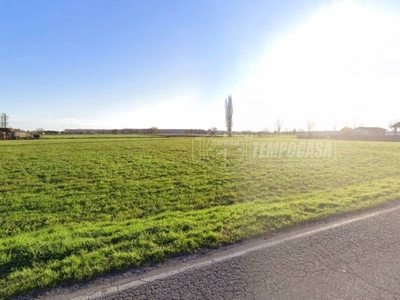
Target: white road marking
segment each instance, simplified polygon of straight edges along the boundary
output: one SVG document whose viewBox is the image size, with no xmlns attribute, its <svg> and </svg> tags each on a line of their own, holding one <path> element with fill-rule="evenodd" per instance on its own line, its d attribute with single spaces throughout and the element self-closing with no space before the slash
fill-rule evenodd
<svg viewBox="0 0 400 300">
<path fill-rule="evenodd" d="M 138 287 L 151 282 L 168 278 L 172 276 L 194 270 L 200 269 L 216 263 L 220 263 L 235 258 L 254 252 L 262 250 L 294 240 L 307 237 L 335 228 L 383 214 L 395 211 L 400 209 L 400 205 L 395 207 L 375 212 L 366 214 L 362 216 L 356 217 L 349 220 L 341 221 L 335 223 L 327 226 L 297 234 L 284 238 L 279 239 L 275 241 L 267 241 L 260 245 L 248 248 L 244 250 L 213 259 L 198 263 L 195 263 L 189 266 L 147 277 L 130 281 L 130 282 L 115 286 L 110 287 L 96 292 L 89 295 L 81 296 L 77 298 L 73 298 L 72 300 L 92 300 L 107 296 L 129 289 Z"/>
</svg>

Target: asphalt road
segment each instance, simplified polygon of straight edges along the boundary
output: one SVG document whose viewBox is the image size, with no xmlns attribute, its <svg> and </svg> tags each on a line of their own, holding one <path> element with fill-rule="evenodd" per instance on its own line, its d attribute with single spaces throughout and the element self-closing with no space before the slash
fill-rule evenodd
<svg viewBox="0 0 400 300">
<path fill-rule="evenodd" d="M 326 223 L 308 226 L 282 233 L 267 239 L 259 239 L 185 260 L 176 260 L 146 272 L 131 274 L 131 278 L 115 279 L 107 282 L 102 286 L 91 286 L 68 295 L 47 294 L 49 299 L 170 299 L 321 299 L 400 299 L 400 207 L 397 202 L 396 206 L 386 207 L 379 210 Z"/>
</svg>

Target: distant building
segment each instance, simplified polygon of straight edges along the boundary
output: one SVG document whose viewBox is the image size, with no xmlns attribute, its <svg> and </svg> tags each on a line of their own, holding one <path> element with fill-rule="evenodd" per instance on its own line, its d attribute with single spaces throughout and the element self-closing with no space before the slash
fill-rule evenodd
<svg viewBox="0 0 400 300">
<path fill-rule="evenodd" d="M 0 140 L 10 139 L 9 138 L 12 132 L 12 130 L 8 128 L 0 128 Z"/>
<path fill-rule="evenodd" d="M 301 132 L 297 133 L 297 138 L 310 139 L 320 139 L 331 138 L 337 135 L 338 133 L 338 131 L 330 131 L 324 130 L 326 131 L 315 131 Z"/>
<path fill-rule="evenodd" d="M 394 128 L 394 135 L 397 135 L 398 128 L 400 128 L 400 122 L 398 122 L 393 125 L 389 127 Z"/>
<path fill-rule="evenodd" d="M 352 130 L 351 134 L 355 135 L 372 136 L 380 136 L 385 135 L 386 129 L 377 127 L 359 127 Z"/>
<path fill-rule="evenodd" d="M 30 132 L 27 132 L 19 130 L 15 130 L 11 135 L 11 138 L 14 139 L 30 139 L 32 135 L 31 134 Z"/>
</svg>

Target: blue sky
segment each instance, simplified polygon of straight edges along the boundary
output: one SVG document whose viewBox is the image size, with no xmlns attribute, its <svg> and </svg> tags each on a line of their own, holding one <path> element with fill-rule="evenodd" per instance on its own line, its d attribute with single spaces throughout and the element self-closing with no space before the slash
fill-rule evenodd
<svg viewBox="0 0 400 300">
<path fill-rule="evenodd" d="M 72 1 L 40 1 L 0 0 L 0 110 L 10 115 L 10 126 L 24 129 L 107 128 L 144 128 L 155 126 L 162 128 L 224 128 L 224 99 L 232 93 L 234 108 L 234 130 L 273 129 L 277 119 L 281 119 L 287 129 L 306 128 L 306 120 L 313 120 L 317 129 L 330 129 L 334 126 L 358 125 L 387 127 L 388 122 L 400 118 L 399 92 L 400 66 L 400 11 L 396 2 L 318 1 L 131 1 Z"/>
</svg>

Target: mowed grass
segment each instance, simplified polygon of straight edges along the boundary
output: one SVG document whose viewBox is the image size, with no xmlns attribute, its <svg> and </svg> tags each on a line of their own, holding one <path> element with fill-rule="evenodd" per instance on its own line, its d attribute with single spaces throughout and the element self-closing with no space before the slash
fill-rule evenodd
<svg viewBox="0 0 400 300">
<path fill-rule="evenodd" d="M 197 157 L 196 141 L 190 138 L 113 137 L 97 138 L 49 139 L 34 141 L 1 141 L 0 146 L 1 159 L 0 182 L 0 298 L 10 298 L 18 294 L 51 287 L 64 283 L 92 278 L 110 271 L 142 266 L 167 259 L 172 256 L 194 252 L 204 247 L 215 247 L 262 233 L 344 212 L 352 211 L 381 204 L 388 201 L 400 198 L 400 143 L 375 142 L 337 142 L 333 157 L 328 159 L 293 158 L 289 160 L 273 158 L 256 158 L 242 163 L 225 173 L 217 156 Z M 259 142 L 270 142 L 273 138 L 253 138 Z"/>
</svg>

